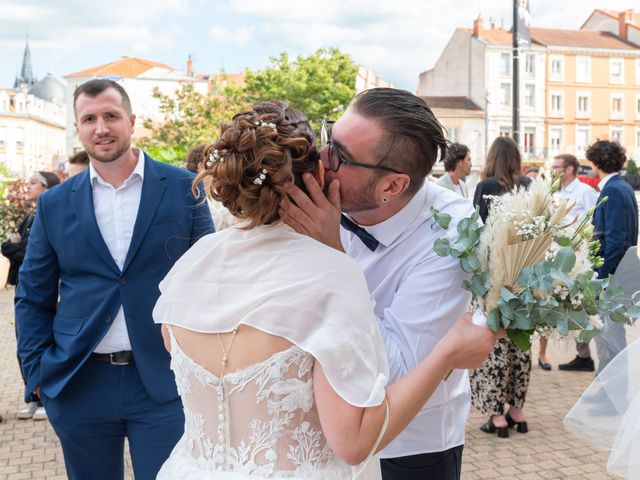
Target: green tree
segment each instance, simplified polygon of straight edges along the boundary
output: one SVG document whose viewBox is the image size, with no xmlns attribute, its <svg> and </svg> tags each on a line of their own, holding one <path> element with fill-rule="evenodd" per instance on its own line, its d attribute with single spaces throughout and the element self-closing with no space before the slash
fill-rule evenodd
<svg viewBox="0 0 640 480">
<path fill-rule="evenodd" d="M 181 166 L 189 149 L 201 144 L 213 142 L 219 135 L 221 122 L 230 120 L 234 113 L 243 107 L 238 103 L 238 98 L 222 95 L 201 94 L 195 90 L 193 84 L 186 84 L 173 95 L 165 95 L 156 88 L 152 95 L 160 102 L 160 110 L 164 116 L 164 122 L 156 123 L 149 119 L 145 119 L 143 125 L 151 133 L 146 137 L 136 142 L 155 159 Z"/>
<path fill-rule="evenodd" d="M 323 117 L 335 118 L 346 108 L 354 95 L 357 66 L 349 56 L 334 48 L 320 49 L 306 57 L 301 55 L 291 62 L 287 53 L 283 53 L 277 58 L 272 57 L 270 66 L 260 71 L 247 71 L 246 86 L 231 93 L 250 103 L 276 99 L 284 100 L 293 107 L 305 112 L 310 120 L 317 128 Z"/>
</svg>

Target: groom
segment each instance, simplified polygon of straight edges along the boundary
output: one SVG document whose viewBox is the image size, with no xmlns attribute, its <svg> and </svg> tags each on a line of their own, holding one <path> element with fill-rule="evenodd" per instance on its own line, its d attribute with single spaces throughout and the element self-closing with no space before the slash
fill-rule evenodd
<svg viewBox="0 0 640 480">
<path fill-rule="evenodd" d="M 447 144 L 442 127 L 424 101 L 409 92 L 388 88 L 377 88 L 359 94 L 329 132 L 324 132 L 327 143 L 320 154 L 326 171 L 327 198 L 312 177 L 304 178 L 310 197 L 294 186 L 289 189 L 290 196 L 299 208 L 290 208 L 286 221 L 294 228 L 346 253 L 359 263 L 366 277 L 389 359 L 392 383 L 406 374 L 428 355 L 437 342 L 469 307 L 470 296 L 460 285 L 467 278 L 456 259 L 439 257 L 433 250 L 435 239 L 446 236 L 452 243 L 457 239 L 456 223 L 474 212 L 471 203 L 457 194 L 425 180 L 439 155 L 444 156 Z M 460 476 L 465 424 L 470 406 L 470 389 L 466 371 L 454 371 L 439 387 L 417 416 L 401 434 L 382 451 L 382 471 L 384 480 L 458 480 Z M 445 231 L 438 227 L 431 212 L 432 207 L 452 216 L 451 226 Z"/>
<path fill-rule="evenodd" d="M 191 194 L 192 173 L 157 162 L 130 145 L 135 119 L 127 92 L 115 82 L 97 78 L 78 86 L 73 96 L 77 135 L 90 157 L 90 168 L 40 196 L 16 295 L 16 322 L 18 326 L 18 346 L 26 378 L 26 394 L 40 392 L 51 422 L 61 442 L 69 479 L 123 479 L 123 440 L 128 437 L 135 479 L 152 480 L 182 434 L 184 417 L 160 331 L 150 315 L 159 295 L 158 285 L 176 261 L 201 236 L 214 230 L 206 203 Z"/>
</svg>

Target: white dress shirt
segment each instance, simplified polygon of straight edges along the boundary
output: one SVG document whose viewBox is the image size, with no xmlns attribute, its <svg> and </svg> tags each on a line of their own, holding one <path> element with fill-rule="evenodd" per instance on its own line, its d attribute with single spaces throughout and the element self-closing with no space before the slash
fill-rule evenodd
<svg viewBox="0 0 640 480">
<path fill-rule="evenodd" d="M 598 194 L 594 188 L 582 182 L 576 178 L 570 184 L 565 187 L 563 186 L 557 195 L 562 199 L 568 198 L 570 203 L 575 202 L 575 205 L 569 214 L 569 216 L 572 220 L 577 214 L 578 218 L 577 223 L 578 225 L 583 219 L 588 210 L 594 206 L 597 202 Z"/>
<path fill-rule="evenodd" d="M 341 228 L 342 243 L 347 254 L 356 260 L 364 272 L 380 326 L 390 364 L 390 383 L 400 379 L 428 355 L 437 342 L 460 316 L 469 309 L 470 294 L 462 288 L 462 282 L 470 277 L 461 270 L 458 259 L 438 256 L 433 250 L 435 239 L 446 237 L 453 242 L 457 237 L 456 225 L 459 220 L 472 215 L 473 209 L 471 202 L 452 192 L 431 182 L 425 182 L 424 186 L 402 210 L 382 223 L 364 228 L 381 243 L 374 252 L 370 251 L 357 236 Z M 456 370 L 438 388 L 416 417 L 399 436 L 382 451 L 383 459 L 432 452 L 441 452 L 464 443 L 464 432 L 470 406 L 470 388 L 466 370 Z M 430 207 L 452 216 L 451 224 L 445 233 L 435 222 Z"/>
<path fill-rule="evenodd" d="M 619 175 L 619 172 L 614 172 L 607 175 L 603 178 L 602 178 L 598 184 L 598 187 L 601 192 L 604 188 L 606 184 L 613 176 L 618 175 Z"/>
<path fill-rule="evenodd" d="M 91 164 L 89 165 L 95 216 L 101 234 L 117 266 L 122 270 L 129 248 L 140 203 L 144 172 L 144 153 L 139 149 L 138 161 L 132 173 L 118 189 L 103 180 Z M 109 353 L 127 350 L 131 350 L 131 346 L 122 304 L 111 326 L 94 351 L 98 353 Z"/>
<path fill-rule="evenodd" d="M 468 188 L 465 182 L 461 180 L 459 180 L 458 184 L 455 184 L 449 172 L 445 172 L 436 182 L 437 184 L 454 192 L 460 195 L 465 198 L 469 198 L 468 192 Z"/>
</svg>

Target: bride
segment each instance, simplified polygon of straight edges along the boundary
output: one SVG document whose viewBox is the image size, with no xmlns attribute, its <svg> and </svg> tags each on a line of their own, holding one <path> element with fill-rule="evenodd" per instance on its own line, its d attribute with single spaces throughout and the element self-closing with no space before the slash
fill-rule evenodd
<svg viewBox="0 0 640 480">
<path fill-rule="evenodd" d="M 252 110 L 236 114 L 230 124 L 222 126 L 221 137 L 207 149 L 204 168 L 197 180 L 211 179 L 207 194 L 224 205 L 242 222 L 226 230 L 202 238 L 177 263 L 160 285 L 161 295 L 154 311 L 155 321 L 161 325 L 185 411 L 185 433 L 158 474 L 158 479 L 260 479 L 275 478 L 328 480 L 381 478 L 376 453 L 398 435 L 452 369 L 478 367 L 492 348 L 497 337 L 486 327 L 473 326 L 469 314 L 462 317 L 423 362 L 399 382 L 387 387 L 388 367 L 383 343 L 374 316 L 365 279 L 356 264 L 344 254 L 297 233 L 281 221 L 277 209 L 288 204 L 285 188 L 292 180 L 302 187 L 302 173 L 312 172 L 322 185 L 325 171 L 315 146 L 313 132 L 305 116 L 279 100 L 256 105 Z"/>
</svg>

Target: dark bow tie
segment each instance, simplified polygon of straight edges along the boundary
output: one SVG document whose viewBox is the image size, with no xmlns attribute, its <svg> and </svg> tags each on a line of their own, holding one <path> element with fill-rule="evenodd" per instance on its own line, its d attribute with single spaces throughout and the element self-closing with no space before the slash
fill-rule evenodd
<svg viewBox="0 0 640 480">
<path fill-rule="evenodd" d="M 372 235 L 363 228 L 359 226 L 352 221 L 343 214 L 342 213 L 340 222 L 341 226 L 346 229 L 358 236 L 363 243 L 368 248 L 372 251 L 375 251 L 379 244 L 379 241 Z"/>
</svg>

